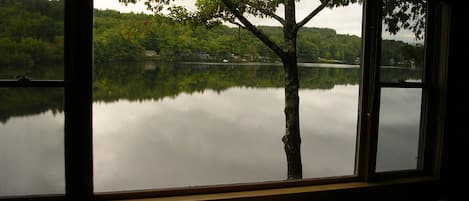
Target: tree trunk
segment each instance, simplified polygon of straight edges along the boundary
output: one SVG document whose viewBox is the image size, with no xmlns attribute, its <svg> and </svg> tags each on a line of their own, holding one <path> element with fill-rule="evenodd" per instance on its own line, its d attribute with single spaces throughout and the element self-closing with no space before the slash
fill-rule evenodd
<svg viewBox="0 0 469 201">
<path fill-rule="evenodd" d="M 286 119 L 286 128 L 285 135 L 282 139 L 286 155 L 288 167 L 288 179 L 302 179 L 302 172 L 301 151 L 300 147 L 301 143 L 300 131 L 299 118 L 299 96 L 298 94 L 299 84 L 296 51 L 287 54 L 283 62 L 285 74 L 285 107 L 284 111 Z"/>
<path fill-rule="evenodd" d="M 286 120 L 286 128 L 285 135 L 282 139 L 287 159 L 288 171 L 287 179 L 291 180 L 294 179 L 302 179 L 302 174 L 301 151 L 300 147 L 301 143 L 299 120 L 299 97 L 298 93 L 299 85 L 297 61 L 296 41 L 297 35 L 295 13 L 295 0 L 285 0 L 284 7 L 285 5 L 285 24 L 283 28 L 284 35 L 284 39 L 282 61 L 284 66 L 285 82 L 285 107 L 284 111 Z"/>
</svg>

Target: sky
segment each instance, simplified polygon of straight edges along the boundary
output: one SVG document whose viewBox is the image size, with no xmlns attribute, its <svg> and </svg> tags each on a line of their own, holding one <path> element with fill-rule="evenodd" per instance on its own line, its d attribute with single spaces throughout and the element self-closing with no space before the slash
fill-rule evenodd
<svg viewBox="0 0 469 201">
<path fill-rule="evenodd" d="M 362 4 L 353 4 L 345 7 L 339 7 L 331 9 L 327 8 L 323 10 L 306 24 L 305 27 L 332 28 L 339 34 L 345 34 L 361 36 L 362 14 Z M 136 4 L 130 4 L 126 6 L 117 0 L 94 0 L 94 7 L 98 9 L 108 9 L 117 10 L 121 12 L 145 13 L 150 14 L 153 12 L 148 11 L 144 4 L 144 0 L 140 1 Z M 297 1 L 296 5 L 297 23 L 306 16 L 320 4 L 320 0 L 306 1 Z M 396 35 L 391 35 L 387 33 L 383 33 L 382 37 L 385 39 L 398 40 L 413 44 L 418 43 L 423 43 L 422 40 L 417 41 L 413 33 L 409 31 L 402 30 Z M 275 19 L 262 19 L 251 17 L 250 20 L 256 25 L 260 25 L 281 26 Z M 175 4 L 183 6 L 192 11 L 196 9 L 194 4 L 195 0 L 174 0 Z M 283 8 L 279 8 L 276 15 L 283 17 Z M 227 24 L 226 25 L 231 26 L 231 24 Z"/>
</svg>

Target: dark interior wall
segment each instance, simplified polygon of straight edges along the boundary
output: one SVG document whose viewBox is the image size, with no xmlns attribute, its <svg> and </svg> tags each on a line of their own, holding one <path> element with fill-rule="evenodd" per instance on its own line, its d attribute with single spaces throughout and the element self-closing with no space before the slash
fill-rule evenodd
<svg viewBox="0 0 469 201">
<path fill-rule="evenodd" d="M 467 175 L 469 174 L 467 149 L 469 148 L 468 137 L 469 132 L 468 129 L 469 123 L 467 113 L 469 89 L 467 89 L 469 78 L 467 70 L 469 70 L 468 65 L 469 52 L 467 49 L 467 39 L 469 35 L 467 27 L 468 23 L 468 7 L 464 5 L 466 1 L 458 1 L 454 0 L 448 2 L 451 7 L 451 18 L 450 43 L 448 75 L 448 84 L 446 116 L 442 170 L 441 175 L 446 199 L 453 200 L 467 200 L 469 195 L 463 184 L 467 182 Z"/>
</svg>

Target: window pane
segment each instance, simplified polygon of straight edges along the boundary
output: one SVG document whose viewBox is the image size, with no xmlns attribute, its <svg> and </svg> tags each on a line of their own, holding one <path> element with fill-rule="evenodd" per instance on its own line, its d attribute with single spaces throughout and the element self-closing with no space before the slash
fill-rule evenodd
<svg viewBox="0 0 469 201">
<path fill-rule="evenodd" d="M 283 108 L 284 104 L 283 75 L 281 66 L 236 66 L 188 64 L 184 65 L 170 64 L 155 64 L 152 70 L 144 71 L 145 63 L 114 63 L 95 65 L 93 120 L 94 145 L 95 185 L 96 191 L 106 191 L 233 183 L 284 180 L 286 171 L 285 156 L 281 140 L 284 130 Z M 347 69 L 300 67 L 302 75 L 309 76 L 309 80 L 302 80 L 302 88 L 300 92 L 303 163 L 305 179 L 330 176 L 352 175 L 354 171 L 358 94 L 358 68 Z M 123 72 L 118 75 L 111 72 Z"/>
<path fill-rule="evenodd" d="M 399 170 L 416 169 L 419 158 L 420 118 L 421 106 L 421 99 L 422 89 L 400 88 L 383 88 L 381 92 L 381 100 L 379 124 L 378 146 L 376 171 L 380 172 L 387 171 Z"/>
<path fill-rule="evenodd" d="M 285 106 L 284 73 L 281 61 L 276 54 L 245 30 L 223 25 L 207 29 L 203 26 L 191 26 L 158 16 L 126 13 L 101 9 L 94 12 L 94 48 L 93 100 L 94 186 L 97 192 L 132 190 L 287 180 L 287 164 L 282 137 L 285 133 Z M 301 30 L 298 39 L 298 54 L 300 74 L 300 118 L 301 124 L 303 177 L 308 178 L 354 175 L 358 109 L 359 69 L 361 44 L 361 5 L 355 4 L 324 11 L 324 15 L 318 15 L 317 21 L 330 22 L 331 16 L 341 18 L 334 28 L 314 28 L 310 26 L 324 27 L 324 24 L 309 24 Z M 283 36 L 281 27 L 268 26 L 261 29 L 273 37 Z M 298 7 L 312 9 L 310 3 L 304 3 Z M 95 6 L 106 5 L 111 5 L 95 0 Z M 133 7 L 121 7 L 122 12 Z"/>
<path fill-rule="evenodd" d="M 64 130 L 63 93 L 63 89 L 15 88 L 0 88 L 0 184 L 0 197 L 7 196 L 26 195 L 49 194 L 63 194 L 65 190 L 64 171 Z"/>
<path fill-rule="evenodd" d="M 0 0 L 0 79 L 19 79 L 24 77 L 32 79 L 62 80 L 64 76 L 63 62 L 64 58 L 64 0 L 36 0 L 32 1 Z"/>
<path fill-rule="evenodd" d="M 314 178 L 332 176 L 353 175 L 354 173 L 358 112 L 359 77 L 360 73 L 358 66 L 353 67 L 344 65 L 345 68 L 337 68 L 337 65 L 331 64 L 325 64 L 321 67 L 300 67 L 300 73 L 301 79 L 300 84 L 302 88 L 299 93 L 300 97 L 300 121 L 302 141 L 303 173 L 304 178 Z"/>
<path fill-rule="evenodd" d="M 381 82 L 421 82 L 423 77 L 424 55 L 425 27 L 427 4 L 425 0 L 387 0 L 383 2 L 383 17 L 381 51 Z"/>
</svg>

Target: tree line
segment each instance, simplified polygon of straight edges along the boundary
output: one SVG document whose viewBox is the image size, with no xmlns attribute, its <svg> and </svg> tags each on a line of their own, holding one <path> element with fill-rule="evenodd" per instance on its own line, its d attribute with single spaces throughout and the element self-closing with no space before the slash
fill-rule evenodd
<svg viewBox="0 0 469 201">
<path fill-rule="evenodd" d="M 0 3 L 0 63 L 1 68 L 16 67 L 31 68 L 41 64 L 47 64 L 63 62 L 64 48 L 64 0 L 24 0 L 20 1 L 10 0 L 2 0 Z"/>
<path fill-rule="evenodd" d="M 273 51 L 267 47 L 246 30 L 222 25 L 216 25 L 208 29 L 204 26 L 182 22 L 159 15 L 153 15 L 130 13 L 122 13 L 110 10 L 94 10 L 94 58 L 97 63 L 117 61 L 140 61 L 146 59 L 145 50 L 155 51 L 156 55 L 151 58 L 169 61 L 196 61 L 200 60 L 219 61 L 225 59 L 231 61 L 245 61 L 268 62 L 280 61 Z M 33 68 L 39 64 L 63 63 L 64 19 L 64 0 L 25 0 L 21 1 L 3 0 L 0 4 L 0 56 L 0 67 L 12 67 Z M 310 28 L 306 27 L 300 30 L 298 37 L 298 62 L 332 62 L 352 64 L 357 63 L 360 55 L 361 41 L 360 37 L 351 35 L 337 34 L 334 29 L 322 28 Z M 398 41 L 383 41 L 383 48 L 386 56 L 383 60 L 385 64 L 404 64 L 410 61 L 421 61 L 421 58 L 416 58 L 423 47 L 408 44 Z M 281 40 L 282 34 L 280 27 L 261 26 L 261 29 L 275 40 Z"/>
<path fill-rule="evenodd" d="M 152 15 L 129 13 L 122 13 L 110 10 L 94 10 L 94 29 L 95 61 L 99 62 L 120 61 L 136 61 L 144 59 L 144 50 L 154 50 L 160 59 L 170 61 L 196 61 L 200 60 L 217 61 L 227 60 L 232 61 L 245 61 L 268 62 L 280 61 L 277 55 L 249 32 L 243 29 L 221 25 L 216 25 L 210 28 L 201 25 L 182 22 L 159 15 Z M 299 62 L 334 62 L 355 64 L 360 54 L 361 40 L 358 36 L 338 34 L 333 29 L 323 28 L 305 28 L 300 31 L 298 40 Z M 280 27 L 261 26 L 260 28 L 276 40 L 281 40 L 282 32 Z"/>
<path fill-rule="evenodd" d="M 246 30 L 222 25 L 217 25 L 210 28 L 200 25 L 181 22 L 163 16 L 131 13 L 121 13 L 111 10 L 94 10 L 94 32 L 95 62 L 126 61 L 137 61 L 145 59 L 144 51 L 149 49 L 156 52 L 158 59 L 169 61 L 196 61 L 200 60 L 219 61 L 224 59 L 234 61 L 276 62 L 280 60 L 276 54 Z M 313 28 L 305 27 L 299 31 L 298 39 L 298 62 L 312 62 L 358 64 L 361 50 L 361 38 L 353 35 L 337 34 L 335 30 L 327 28 Z M 385 63 L 391 60 L 398 64 L 406 64 L 410 60 L 420 61 L 422 58 L 417 58 L 423 47 L 405 43 L 401 41 L 386 40 L 382 43 L 385 48 Z M 281 40 L 282 34 L 281 27 L 260 26 L 261 30 L 276 40 Z"/>
</svg>

